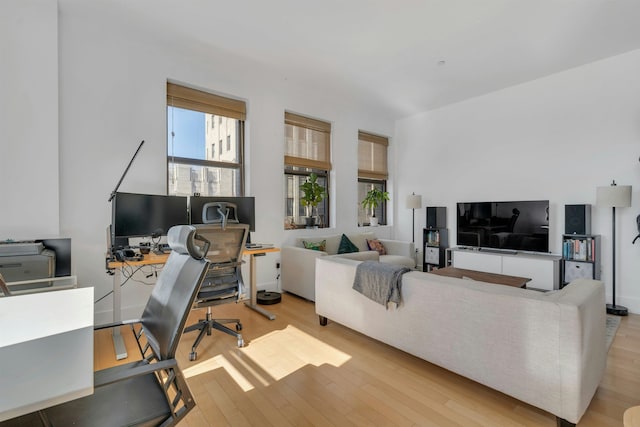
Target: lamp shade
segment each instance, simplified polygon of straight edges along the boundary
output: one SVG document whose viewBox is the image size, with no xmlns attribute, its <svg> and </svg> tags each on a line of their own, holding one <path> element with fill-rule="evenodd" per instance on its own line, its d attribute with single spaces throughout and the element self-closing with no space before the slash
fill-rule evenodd
<svg viewBox="0 0 640 427">
<path fill-rule="evenodd" d="M 407 209 L 421 209 L 422 207 L 422 199 L 421 195 L 412 194 L 407 197 L 406 205 Z"/>
<path fill-rule="evenodd" d="M 631 191 L 632 187 L 627 185 L 615 185 L 615 183 L 609 186 L 597 187 L 596 198 L 596 202 L 597 206 L 606 207 L 631 207 Z"/>
</svg>

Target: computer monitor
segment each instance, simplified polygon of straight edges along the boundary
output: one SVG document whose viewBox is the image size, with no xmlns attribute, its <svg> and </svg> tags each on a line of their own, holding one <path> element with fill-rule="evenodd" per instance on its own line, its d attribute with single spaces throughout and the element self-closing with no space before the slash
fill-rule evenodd
<svg viewBox="0 0 640 427">
<path fill-rule="evenodd" d="M 220 196 L 212 197 L 198 197 L 194 196 L 189 198 L 190 206 L 190 224 L 204 224 L 206 220 L 203 220 L 203 209 L 207 204 L 214 203 L 227 203 L 235 205 L 237 207 L 235 214 L 240 224 L 249 224 L 249 231 L 255 231 L 255 197 L 224 197 Z"/>
<path fill-rule="evenodd" d="M 42 243 L 45 249 L 49 249 L 55 253 L 55 277 L 63 277 L 70 276 L 72 271 L 71 264 L 71 238 L 50 238 L 48 239 L 34 240 L 38 243 Z"/>
<path fill-rule="evenodd" d="M 187 204 L 187 197 L 180 196 L 155 195 L 118 192 L 112 202 L 112 235 L 114 239 L 125 237 L 144 237 L 148 236 L 157 237 L 165 235 L 172 226 L 188 224 L 189 220 Z"/>
</svg>

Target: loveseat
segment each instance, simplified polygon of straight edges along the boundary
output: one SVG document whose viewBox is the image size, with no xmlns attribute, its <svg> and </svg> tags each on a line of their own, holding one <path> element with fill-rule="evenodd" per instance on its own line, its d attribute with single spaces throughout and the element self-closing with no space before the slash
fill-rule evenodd
<svg viewBox="0 0 640 427">
<path fill-rule="evenodd" d="M 281 250 L 282 274 L 282 289 L 311 301 L 315 301 L 315 262 L 318 257 L 334 256 L 360 260 L 374 260 L 386 263 L 401 265 L 413 268 L 415 263 L 414 243 L 387 239 L 377 239 L 373 232 L 360 232 L 358 233 L 347 233 L 346 236 L 358 251 L 338 254 L 343 234 L 320 236 L 298 237 L 293 246 L 283 246 Z M 369 249 L 368 241 L 377 240 L 383 245 L 385 254 L 381 255 L 378 251 Z M 318 250 L 305 248 L 305 243 L 309 246 L 317 246 Z M 324 242 L 323 248 L 318 247 Z"/>
<path fill-rule="evenodd" d="M 401 286 L 402 303 L 397 307 L 386 308 L 352 289 L 356 269 L 360 261 L 325 257 L 316 261 L 316 311 L 323 325 L 329 319 L 423 359 L 556 415 L 561 424 L 577 423 L 585 412 L 603 376 L 606 362 L 605 325 L 605 294 L 603 282 L 579 278 L 560 290 L 547 293 L 414 271 L 403 274 Z"/>
</svg>

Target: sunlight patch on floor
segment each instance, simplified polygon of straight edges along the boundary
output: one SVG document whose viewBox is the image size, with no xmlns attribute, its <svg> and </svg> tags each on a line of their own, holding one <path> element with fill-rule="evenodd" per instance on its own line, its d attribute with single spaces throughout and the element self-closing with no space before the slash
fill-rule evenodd
<svg viewBox="0 0 640 427">
<path fill-rule="evenodd" d="M 245 392 L 253 389 L 255 387 L 222 355 L 218 355 L 189 367 L 183 370 L 184 377 L 188 378 L 206 373 L 222 367 L 228 374 Z"/>
<path fill-rule="evenodd" d="M 290 325 L 284 329 L 271 332 L 261 337 L 252 340 L 249 346 L 239 349 L 271 376 L 276 381 L 307 365 L 320 366 L 324 364 L 329 364 L 338 368 L 352 357 Z"/>
</svg>

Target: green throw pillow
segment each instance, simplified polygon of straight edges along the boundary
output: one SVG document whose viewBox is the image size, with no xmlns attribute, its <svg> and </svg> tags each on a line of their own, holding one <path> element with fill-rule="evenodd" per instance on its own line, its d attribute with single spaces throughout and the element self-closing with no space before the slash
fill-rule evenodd
<svg viewBox="0 0 640 427">
<path fill-rule="evenodd" d="M 352 242 L 349 239 L 345 234 L 342 234 L 342 235 L 337 254 L 343 254 L 348 253 L 359 252 L 359 248 Z"/>
<path fill-rule="evenodd" d="M 303 241 L 303 244 L 306 249 L 308 249 L 320 251 L 325 251 L 326 249 L 326 240 L 324 240 L 320 242 L 311 242 Z"/>
</svg>

